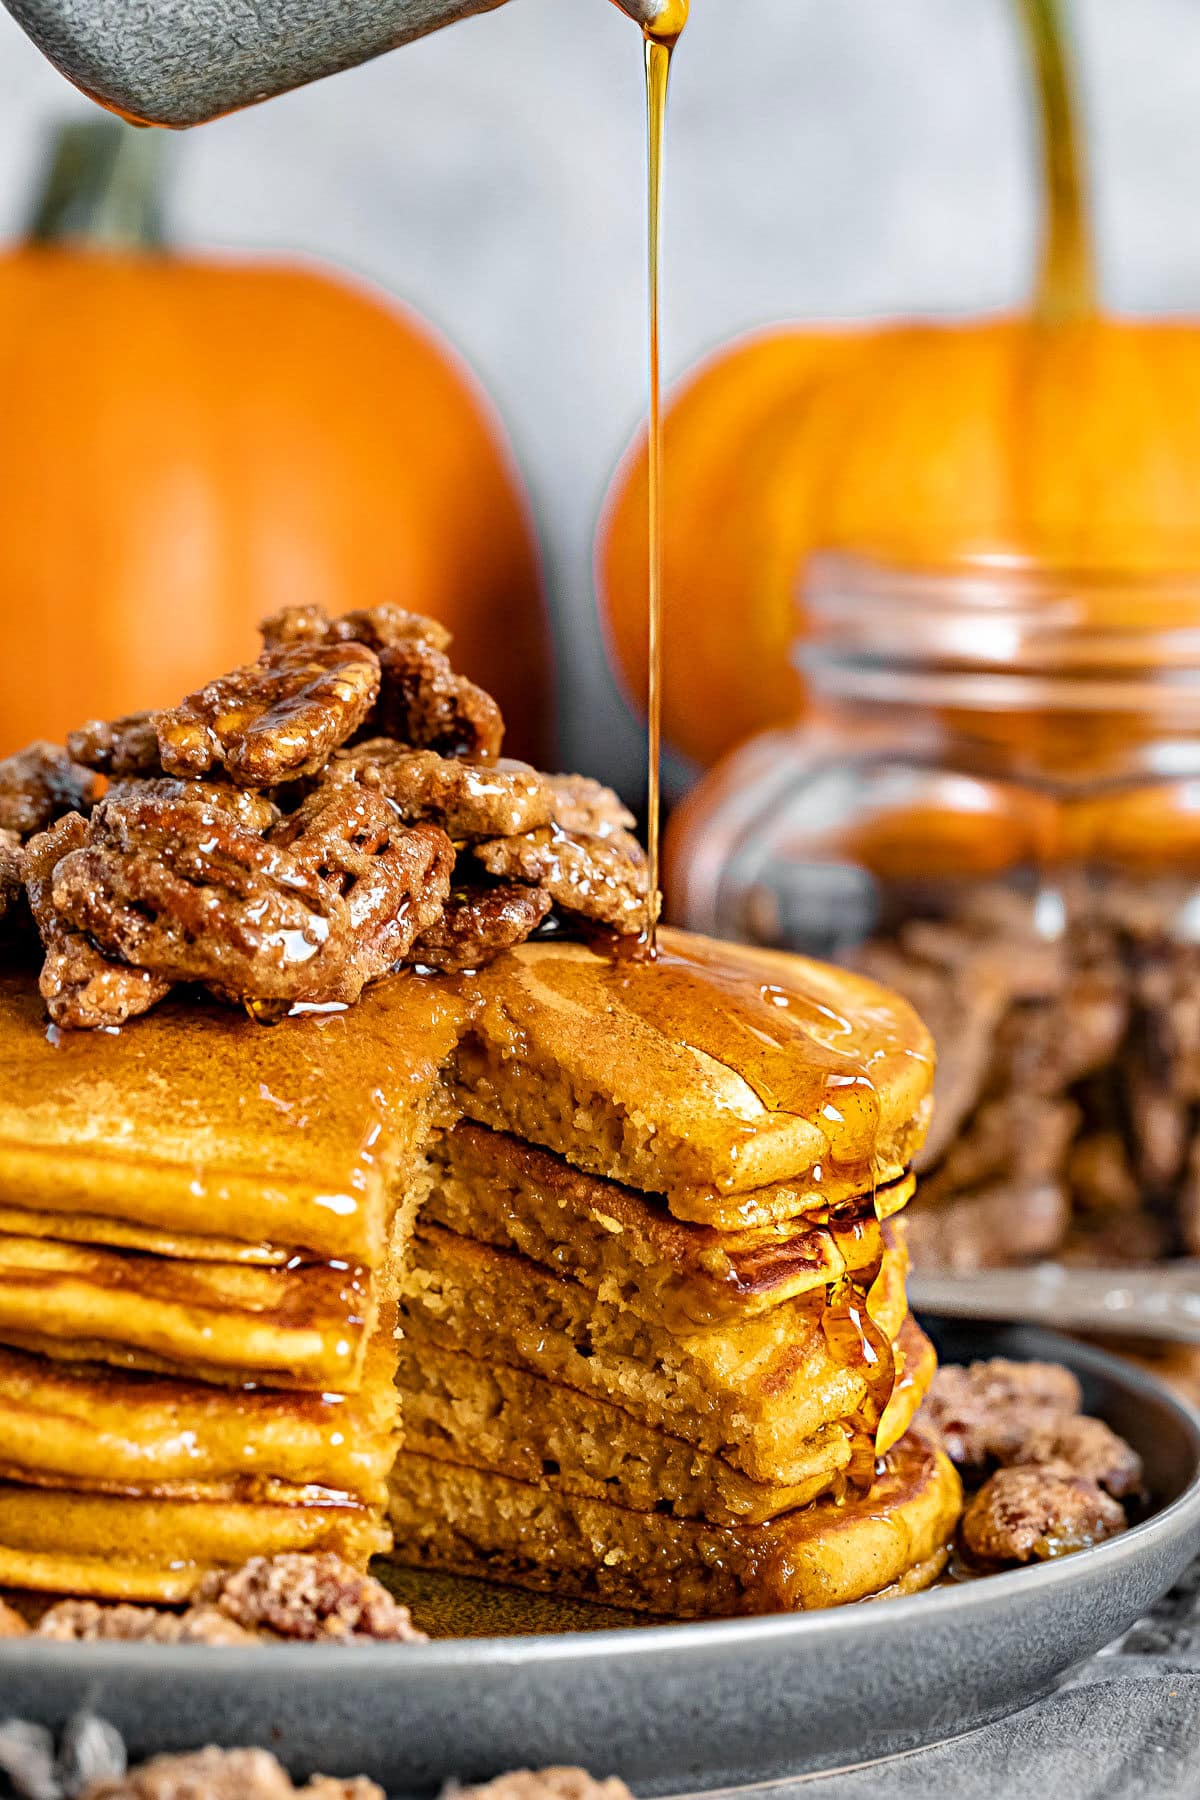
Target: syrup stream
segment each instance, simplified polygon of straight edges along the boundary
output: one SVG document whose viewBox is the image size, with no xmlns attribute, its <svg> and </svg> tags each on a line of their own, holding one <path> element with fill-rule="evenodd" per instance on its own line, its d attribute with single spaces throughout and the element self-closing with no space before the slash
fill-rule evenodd
<svg viewBox="0 0 1200 1800">
<path fill-rule="evenodd" d="M 662 624 L 663 526 L 662 498 L 663 448 L 661 376 L 661 228 L 665 123 L 672 54 L 687 21 L 689 0 L 669 0 L 656 21 L 644 29 L 644 47 L 648 140 L 648 333 L 649 355 L 648 509 L 648 676 L 647 699 L 648 740 L 647 826 L 648 888 L 643 955 L 656 958 L 660 876 Z"/>
</svg>

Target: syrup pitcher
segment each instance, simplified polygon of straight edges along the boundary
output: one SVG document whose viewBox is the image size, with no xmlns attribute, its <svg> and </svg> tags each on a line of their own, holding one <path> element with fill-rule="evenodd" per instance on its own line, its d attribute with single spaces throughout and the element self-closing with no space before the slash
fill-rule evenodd
<svg viewBox="0 0 1200 1800">
<path fill-rule="evenodd" d="M 137 123 L 181 127 L 201 123 L 365 61 L 452 22 L 497 8 L 504 0 L 146 0 L 134 7 L 126 0 L 4 0 L 13 16 L 56 67 L 90 97 Z M 651 26 L 674 0 L 615 0 L 619 6 L 642 26 Z"/>
</svg>

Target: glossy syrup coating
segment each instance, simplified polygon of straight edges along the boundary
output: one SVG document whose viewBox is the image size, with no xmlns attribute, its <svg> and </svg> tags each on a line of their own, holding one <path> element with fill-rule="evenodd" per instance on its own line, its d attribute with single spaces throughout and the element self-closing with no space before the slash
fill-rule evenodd
<svg viewBox="0 0 1200 1800">
<path fill-rule="evenodd" d="M 657 961 L 615 960 L 570 943 L 529 943 L 477 975 L 481 1003 L 470 1039 L 459 1052 L 457 1092 L 467 1115 L 548 1147 L 580 1167 L 665 1196 L 675 1215 L 724 1228 L 790 1216 L 863 1193 L 904 1172 L 925 1133 L 934 1064 L 930 1036 L 908 1004 L 871 981 L 798 957 L 747 950 L 664 929 Z"/>
<path fill-rule="evenodd" d="M 394 1205 L 387 1188 L 425 1132 L 425 1108 L 469 1014 L 469 1005 L 449 985 L 402 976 L 372 988 L 353 1010 L 315 1011 L 267 1027 L 189 995 L 170 1001 L 127 1030 L 80 1035 L 48 1029 L 35 982 L 27 972 L 0 970 L 0 1199 L 47 1212 L 107 1215 L 157 1230 L 215 1234 L 380 1265 Z"/>
</svg>

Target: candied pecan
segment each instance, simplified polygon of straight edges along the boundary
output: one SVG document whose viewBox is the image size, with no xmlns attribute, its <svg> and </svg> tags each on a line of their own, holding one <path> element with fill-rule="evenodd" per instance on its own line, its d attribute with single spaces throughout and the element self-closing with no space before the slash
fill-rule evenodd
<svg viewBox="0 0 1200 1800">
<path fill-rule="evenodd" d="M 926 1401 L 924 1415 L 936 1428 L 952 1461 L 970 1469 L 1013 1460 L 1032 1433 L 1050 1423 L 1058 1424 L 1078 1413 L 1083 1398 L 1078 1380 L 1066 1367 L 1056 1363 L 1018 1362 L 997 1358 L 965 1365 L 944 1365 L 937 1370 Z"/>
<path fill-rule="evenodd" d="M 252 832 L 266 832 L 281 819 L 281 810 L 267 794 L 221 781 L 160 776 L 153 778 L 122 778 L 111 782 L 104 798 L 106 806 L 116 802 L 147 800 L 152 801 L 190 801 L 219 807 L 233 817 L 239 825 Z"/>
<path fill-rule="evenodd" d="M 466 757 L 444 757 L 433 751 L 414 751 L 389 739 L 370 739 L 335 753 L 322 779 L 330 787 L 358 783 L 383 795 L 406 821 L 438 823 L 455 842 L 509 836 L 549 824 L 552 816 L 552 794 L 546 778 L 527 764 L 505 758 L 479 762 Z"/>
<path fill-rule="evenodd" d="M 561 773 L 544 777 L 553 793 L 553 819 L 562 829 L 570 833 L 604 837 L 618 830 L 633 829 L 637 823 L 635 817 L 614 791 L 593 778 L 576 774 Z"/>
<path fill-rule="evenodd" d="M 968 1503 L 960 1525 L 962 1547 L 972 1559 L 986 1564 L 1019 1563 L 1051 1559 L 1090 1547 L 1124 1530 L 1127 1522 L 1122 1506 L 1090 1479 L 1073 1473 L 1064 1465 L 1016 1466 L 999 1469 Z"/>
<path fill-rule="evenodd" d="M 270 841 L 284 846 L 299 865 L 315 873 L 344 898 L 349 920 L 347 943 L 348 964 L 340 998 L 356 999 L 363 985 L 386 973 L 404 957 L 416 939 L 437 921 L 449 892 L 455 857 L 451 841 L 439 827 L 431 825 L 406 827 L 381 793 L 354 785 L 341 788 L 321 788 L 273 830 Z"/>
<path fill-rule="evenodd" d="M 224 809 L 195 802 L 140 799 L 103 803 L 94 817 L 91 840 L 62 857 L 53 872 L 53 907 L 75 930 L 89 933 L 104 953 L 165 978 L 203 983 L 234 1000 L 323 1000 L 335 995 L 344 974 L 349 933 L 349 909 L 334 889 L 284 850 L 243 829 Z"/>
<path fill-rule="evenodd" d="M 122 716 L 113 721 L 93 720 L 68 734 L 67 745 L 70 755 L 79 763 L 93 770 L 112 776 L 154 775 L 161 773 L 155 713 L 144 711 Z"/>
<path fill-rule="evenodd" d="M 418 939 L 406 957 L 409 962 L 449 973 L 481 967 L 502 952 L 525 941 L 551 910 L 552 902 L 545 890 L 512 883 L 500 883 L 492 887 L 472 886 L 453 891 L 439 920 Z"/>
<path fill-rule="evenodd" d="M 365 1778 L 335 1778 L 316 1775 L 302 1788 L 297 1788 L 275 1757 L 261 1748 L 224 1750 L 211 1746 L 195 1752 L 157 1757 L 124 1775 L 90 1783 L 78 1800 L 294 1800 L 297 1795 L 306 1800 L 386 1800 L 381 1788 Z"/>
<path fill-rule="evenodd" d="M 1052 1464 L 1069 1468 L 1072 1473 L 1091 1480 L 1116 1499 L 1130 1498 L 1142 1492 L 1144 1471 L 1141 1458 L 1129 1444 L 1101 1420 L 1084 1414 L 1035 1424 L 1012 1461 L 1029 1465 Z"/>
<path fill-rule="evenodd" d="M 605 836 L 577 836 L 553 827 L 476 845 L 474 853 L 487 871 L 497 878 L 545 888 L 557 908 L 633 935 L 645 920 L 649 874 L 644 853 L 636 838 L 620 827 Z"/>
<path fill-rule="evenodd" d="M 425 1634 L 413 1627 L 408 1609 L 398 1603 L 377 1579 L 363 1574 L 331 1552 L 309 1554 L 296 1552 L 253 1558 L 239 1570 L 206 1577 L 200 1595 L 245 1628 L 269 1630 L 280 1637 L 320 1642 L 387 1641 L 413 1643 L 426 1641 Z"/>
<path fill-rule="evenodd" d="M 73 761 L 65 751 L 49 743 L 35 742 L 21 751 L 0 760 L 0 829 L 12 833 L 22 841 L 45 829 L 66 813 L 88 811 L 95 800 L 96 784 L 93 774 Z"/>
<path fill-rule="evenodd" d="M 414 748 L 435 750 L 446 756 L 498 757 L 502 746 L 504 719 L 494 699 L 471 681 L 455 673 L 443 651 L 425 639 L 410 639 L 383 647 L 378 652 L 382 678 L 379 701 L 371 720 L 371 736 L 388 736 Z"/>
<path fill-rule="evenodd" d="M 89 838 L 88 823 L 77 814 L 70 814 L 30 841 L 23 852 L 24 874 L 30 908 L 41 937 L 45 955 L 39 986 L 52 1022 L 66 1028 L 87 1029 L 118 1025 L 149 1010 L 170 991 L 171 981 L 145 969 L 128 967 L 107 957 L 57 909 L 52 887 L 60 863 L 69 855 L 81 853 Z"/>
<path fill-rule="evenodd" d="M 222 765 L 237 785 L 266 788 L 320 771 L 334 749 L 352 735 L 367 716 L 379 690 L 379 664 L 374 652 L 359 643 L 315 644 L 302 642 L 265 651 L 256 662 L 222 677 L 187 697 L 179 706 L 158 715 L 157 728 L 161 764 L 169 774 L 196 776 Z"/>
<path fill-rule="evenodd" d="M 298 643 L 359 642 L 375 650 L 412 641 L 423 641 L 444 652 L 452 641 L 450 632 L 438 621 L 387 603 L 368 609 L 356 609 L 332 618 L 322 606 L 310 605 L 284 608 L 262 622 L 260 629 L 266 647 Z"/>
<path fill-rule="evenodd" d="M 255 1636 L 213 1606 L 192 1606 L 181 1614 L 145 1605 L 121 1604 L 104 1605 L 84 1599 L 67 1599 L 48 1609 L 37 1625 L 37 1635 L 63 1641 L 84 1642 L 101 1641 L 152 1642 L 166 1644 L 194 1644 L 228 1645 L 256 1643 Z"/>
<path fill-rule="evenodd" d="M 455 1800 L 513 1800 L 633 1800 L 628 1787 L 618 1778 L 596 1779 L 579 1767 L 555 1766 L 536 1771 L 526 1769 L 509 1772 L 485 1784 L 455 1789 Z"/>
</svg>

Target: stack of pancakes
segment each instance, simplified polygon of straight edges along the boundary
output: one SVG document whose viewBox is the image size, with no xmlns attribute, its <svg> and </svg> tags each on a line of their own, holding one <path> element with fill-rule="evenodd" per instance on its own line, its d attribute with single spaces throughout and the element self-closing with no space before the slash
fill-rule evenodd
<svg viewBox="0 0 1200 1800">
<path fill-rule="evenodd" d="M 954 1472 L 925 1436 L 908 1430 L 934 1372 L 933 1350 L 906 1311 L 904 1230 L 896 1218 L 913 1191 L 907 1169 L 927 1125 L 932 1066 L 928 1037 L 908 1007 L 872 984 L 799 959 L 732 951 L 667 933 L 658 965 L 612 963 L 575 945 L 530 944 L 477 977 L 475 1016 L 456 1058 L 450 1086 L 464 1118 L 431 1147 L 431 1178 L 401 1282 L 404 1447 L 391 1480 L 397 1551 L 405 1559 L 678 1616 L 807 1608 L 925 1584 L 941 1570 L 960 1501 Z"/>
<path fill-rule="evenodd" d="M 349 1011 L 316 1009 L 269 1027 L 186 997 L 112 1034 L 48 1031 L 32 977 L 0 975 L 0 1585 L 117 1597 L 183 1600 L 209 1570 L 281 1550 L 330 1548 L 361 1564 L 386 1545 L 388 1497 L 399 1557 L 681 1616 L 825 1605 L 934 1578 L 958 1512 L 958 1485 L 948 1464 L 910 1423 L 932 1375 L 933 1352 L 907 1314 L 901 1209 L 912 1191 L 907 1169 L 926 1128 L 932 1068 L 928 1038 L 907 1005 L 867 981 L 795 959 L 734 952 L 666 932 L 658 964 L 613 961 L 573 943 L 534 942 L 460 978 L 401 976 L 375 986 Z"/>
<path fill-rule="evenodd" d="M 360 1564 L 385 1546 L 386 1479 L 396 1452 L 395 1283 L 430 1128 L 429 1105 L 467 1013 L 455 994 L 432 982 L 396 981 L 370 992 L 352 1013 L 316 1014 L 271 1029 L 195 1000 L 169 1004 L 118 1033 L 62 1033 L 47 1026 L 33 977 L 0 975 L 0 1584 L 113 1598 L 184 1600 L 209 1570 L 278 1551 L 332 1549 Z"/>
</svg>

